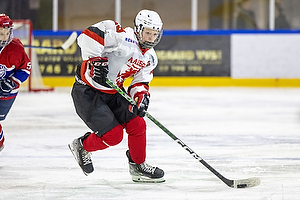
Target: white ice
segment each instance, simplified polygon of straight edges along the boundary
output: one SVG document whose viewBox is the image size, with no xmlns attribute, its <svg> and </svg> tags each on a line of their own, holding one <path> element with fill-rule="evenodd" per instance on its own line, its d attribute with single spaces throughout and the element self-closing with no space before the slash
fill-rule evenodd
<svg viewBox="0 0 300 200">
<path fill-rule="evenodd" d="M 244 189 L 234 189 L 227 186 L 178 144 L 147 118 L 148 132 L 147 160 L 149 164 L 162 168 L 165 172 L 166 183 L 154 184 L 144 184 L 132 182 L 128 170 L 127 160 L 125 153 L 127 146 L 127 138 L 124 132 L 124 139 L 119 145 L 103 151 L 94 152 L 92 156 L 95 171 L 88 176 L 84 175 L 72 155 L 67 146 L 73 139 L 82 135 L 89 130 L 75 113 L 69 89 L 40 93 L 20 93 L 13 107 L 6 120 L 2 123 L 6 139 L 5 147 L 0 154 L 0 199 L 10 200 L 15 199 L 44 199 L 75 200 L 79 199 L 128 200 L 142 199 L 147 200 L 165 199 L 172 200 L 298 200 L 300 196 L 300 88 L 264 88 L 206 87 L 182 87 L 172 88 L 152 87 L 149 112 L 214 168 L 229 179 L 239 179 L 257 177 L 261 178 L 261 184 L 256 187 Z"/>
</svg>

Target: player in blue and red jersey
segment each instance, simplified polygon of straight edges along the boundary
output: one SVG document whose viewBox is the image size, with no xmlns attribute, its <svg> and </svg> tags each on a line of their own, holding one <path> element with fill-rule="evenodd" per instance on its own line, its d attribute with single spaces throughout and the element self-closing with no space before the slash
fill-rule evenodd
<svg viewBox="0 0 300 200">
<path fill-rule="evenodd" d="M 18 93 L 19 88 L 21 83 L 25 81 L 28 77 L 30 73 L 31 69 L 31 63 L 24 49 L 23 45 L 19 39 L 13 37 L 13 22 L 8 16 L 4 14 L 0 14 L 0 122 L 5 119 L 13 104 Z M 0 125 L 0 152 L 4 146 L 4 136 L 1 124 Z"/>
</svg>

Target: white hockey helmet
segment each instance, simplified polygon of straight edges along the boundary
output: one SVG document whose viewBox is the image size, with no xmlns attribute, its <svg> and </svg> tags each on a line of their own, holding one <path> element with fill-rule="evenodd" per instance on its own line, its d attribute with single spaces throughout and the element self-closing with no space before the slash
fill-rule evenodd
<svg viewBox="0 0 300 200">
<path fill-rule="evenodd" d="M 161 38 L 162 34 L 162 26 L 163 24 L 159 15 L 157 12 L 148 10 L 141 10 L 137 15 L 134 21 L 134 30 L 138 40 L 141 47 L 142 48 L 151 48 L 157 45 L 159 42 Z M 142 41 L 142 32 L 144 28 L 148 28 L 151 29 L 159 31 L 157 37 L 154 42 L 152 42 Z"/>
<path fill-rule="evenodd" d="M 7 15 L 2 13 L 1 15 L 0 13 L 0 47 L 4 47 L 5 46 L 11 42 L 13 38 L 13 22 Z"/>
</svg>

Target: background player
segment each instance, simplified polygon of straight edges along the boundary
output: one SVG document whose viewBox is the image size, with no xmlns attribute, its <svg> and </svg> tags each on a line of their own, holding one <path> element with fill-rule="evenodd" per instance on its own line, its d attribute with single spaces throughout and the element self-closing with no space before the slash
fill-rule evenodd
<svg viewBox="0 0 300 200">
<path fill-rule="evenodd" d="M 158 168 L 150 166 L 145 162 L 146 156 L 146 123 L 143 118 L 144 112 L 148 108 L 150 95 L 149 90 L 149 83 L 153 77 L 153 71 L 157 64 L 157 57 L 153 48 L 159 42 L 162 35 L 162 22 L 159 15 L 156 12 L 148 10 L 142 10 L 137 15 L 134 21 L 134 30 L 129 27 L 124 29 L 116 22 L 108 20 L 97 23 L 84 30 L 78 38 L 78 44 L 80 47 L 83 60 L 82 64 L 77 68 L 76 81 L 72 89 L 72 96 L 77 113 L 86 124 L 92 131 L 79 138 L 74 140 L 69 146 L 71 150 L 83 171 L 87 175 L 94 171 L 90 152 L 102 150 L 120 143 L 123 138 L 123 129 L 125 129 L 128 135 L 128 149 L 126 152 L 129 162 L 129 170 L 132 177 L 133 181 L 144 182 L 163 182 L 164 171 Z M 122 89 L 124 80 L 130 77 L 134 77 L 127 91 L 136 102 L 138 106 L 132 107 L 127 100 L 106 84 L 106 76 Z"/>
<path fill-rule="evenodd" d="M 8 16 L 4 14 L 0 14 L 0 121 L 3 121 L 6 117 L 12 106 L 18 93 L 19 88 L 21 83 L 25 81 L 28 77 L 30 73 L 31 69 L 31 63 L 26 53 L 22 44 L 18 38 L 13 38 L 13 22 Z M 0 125 L 0 152 L 4 147 L 4 136 L 1 124 Z"/>
</svg>

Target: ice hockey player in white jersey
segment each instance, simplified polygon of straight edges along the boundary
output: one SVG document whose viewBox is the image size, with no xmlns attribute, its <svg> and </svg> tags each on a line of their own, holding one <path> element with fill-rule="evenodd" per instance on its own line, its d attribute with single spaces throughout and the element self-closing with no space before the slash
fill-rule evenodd
<svg viewBox="0 0 300 200">
<path fill-rule="evenodd" d="M 124 128 L 128 136 L 128 150 L 125 152 L 129 162 L 129 171 L 134 182 L 163 182 L 164 171 L 157 167 L 153 167 L 145 162 L 146 158 L 146 123 L 144 119 L 144 111 L 148 108 L 150 97 L 149 88 L 149 84 L 153 77 L 153 71 L 157 64 L 157 57 L 153 47 L 159 43 L 162 35 L 162 22 L 160 16 L 155 11 L 145 10 L 141 10 L 137 15 L 134 21 L 134 29 L 128 27 L 124 29 L 116 22 L 109 20 L 102 21 L 91 26 L 84 30 L 79 36 L 77 41 L 81 51 L 83 62 L 78 65 L 74 84 L 71 93 L 76 111 L 79 116 L 91 130 L 68 145 L 70 149 L 85 175 L 94 172 L 91 156 L 91 152 L 106 149 L 111 146 L 119 144 L 123 138 Z M 124 91 L 123 83 L 129 76 L 133 78 L 127 92 L 137 102 L 137 106 L 132 106 L 129 102 L 106 83 L 106 78 L 108 78 Z"/>
</svg>

